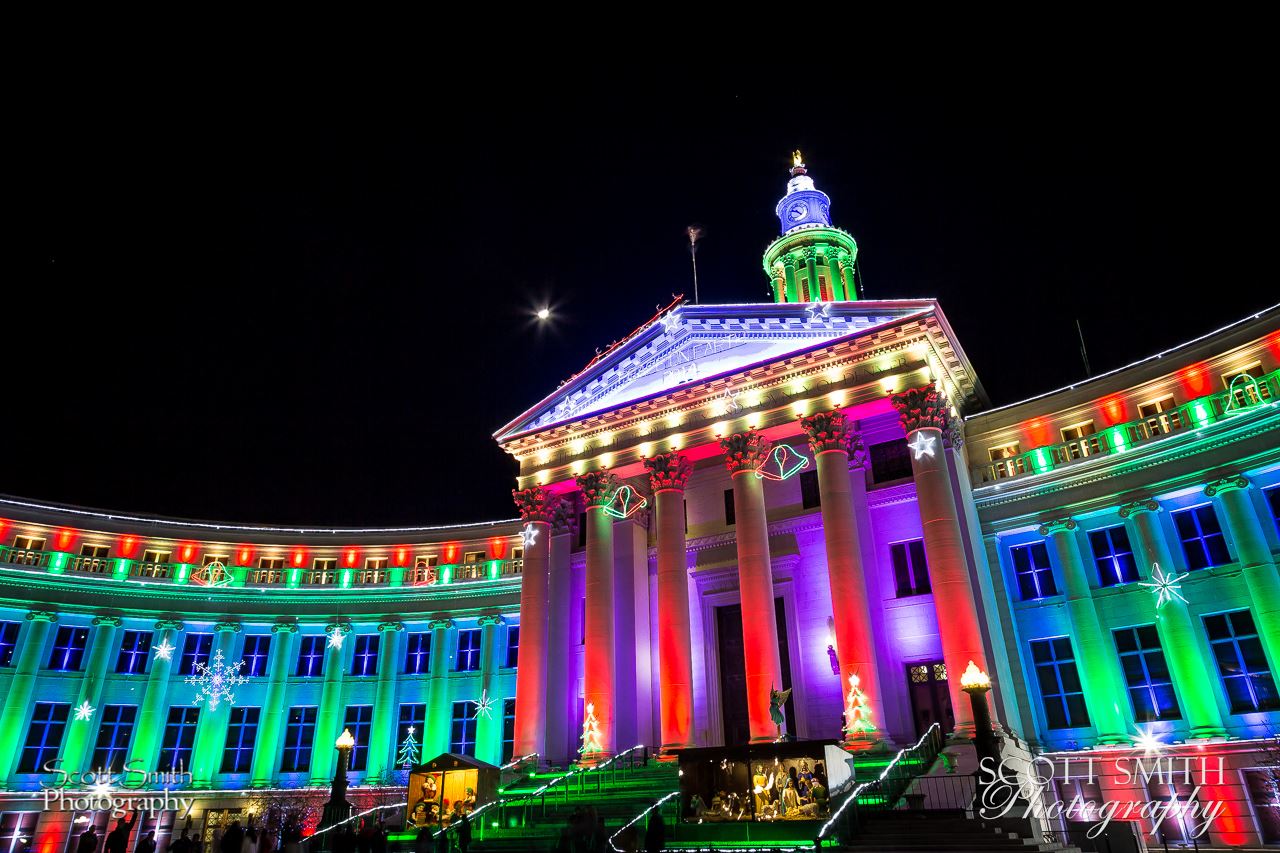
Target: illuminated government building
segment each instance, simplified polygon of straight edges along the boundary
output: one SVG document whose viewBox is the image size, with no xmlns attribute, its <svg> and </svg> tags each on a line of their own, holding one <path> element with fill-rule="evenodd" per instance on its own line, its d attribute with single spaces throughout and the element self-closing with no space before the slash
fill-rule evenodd
<svg viewBox="0 0 1280 853">
<path fill-rule="evenodd" d="M 421 759 L 452 752 L 495 765 L 534 754 L 530 767 L 590 766 L 641 743 L 656 755 L 695 747 L 831 739 L 858 755 L 909 748 L 936 723 L 960 745 L 973 735 L 974 717 L 959 680 L 971 663 L 991 678 L 991 710 L 1002 744 L 1036 754 L 1111 757 L 1157 740 L 1168 753 L 1222 756 L 1229 771 L 1211 795 L 1229 804 L 1209 833 L 1216 845 L 1280 844 L 1267 740 L 1280 724 L 1280 576 L 1280 306 L 1123 368 L 1016 404 L 993 408 L 940 303 L 930 299 L 861 300 L 853 236 L 831 224 L 828 200 L 798 161 L 777 208 L 782 232 L 763 257 L 773 303 L 714 305 L 674 302 L 499 430 L 493 437 L 519 464 L 512 519 L 467 525 L 338 530 L 218 524 L 0 498 L 0 853 L 74 851 L 79 831 L 105 816 L 44 809 L 38 790 L 52 761 L 68 772 L 100 768 L 186 769 L 196 805 L 188 819 L 165 810 L 146 817 L 163 846 L 186 826 L 212 849 L 210 829 L 251 811 L 253 801 L 312 787 L 322 799 L 335 772 L 335 738 L 351 732 L 351 799 L 358 807 L 404 791 L 402 749 L 412 727 Z M 1094 796 L 1168 797 L 1103 773 Z M 770 691 L 790 689 L 781 727 L 771 718 Z"/>
</svg>

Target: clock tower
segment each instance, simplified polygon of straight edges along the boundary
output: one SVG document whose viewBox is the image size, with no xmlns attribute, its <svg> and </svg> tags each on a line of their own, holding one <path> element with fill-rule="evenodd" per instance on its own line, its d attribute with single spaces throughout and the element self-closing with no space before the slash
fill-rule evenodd
<svg viewBox="0 0 1280 853">
<path fill-rule="evenodd" d="M 781 223 L 782 235 L 769 246 L 764 257 L 764 267 L 772 285 L 775 303 L 795 303 L 853 301 L 858 298 L 854 273 L 857 245 L 850 234 L 831 225 L 829 210 L 830 198 L 815 187 L 813 179 L 809 177 L 800 152 L 795 151 L 785 194 L 774 209 Z"/>
</svg>

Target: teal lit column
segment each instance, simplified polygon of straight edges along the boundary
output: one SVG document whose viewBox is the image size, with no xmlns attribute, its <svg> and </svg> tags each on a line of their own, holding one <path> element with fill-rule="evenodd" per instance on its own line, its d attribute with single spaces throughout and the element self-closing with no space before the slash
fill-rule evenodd
<svg viewBox="0 0 1280 853">
<path fill-rule="evenodd" d="M 422 761 L 427 761 L 446 751 L 450 741 L 451 717 L 451 698 L 449 684 L 449 644 L 454 623 L 448 619 L 437 619 L 428 623 L 432 633 L 429 670 L 427 717 L 422 739 Z"/>
<path fill-rule="evenodd" d="M 174 654 L 180 644 L 176 643 L 177 635 L 184 627 L 180 620 L 168 619 L 155 622 L 151 648 L 151 664 L 136 727 L 133 733 L 128 754 L 127 767 L 141 773 L 171 769 L 155 767 L 154 764 L 166 721 L 169 684 Z M 142 780 L 131 776 L 124 780 L 135 785 Z"/>
<path fill-rule="evenodd" d="M 785 279 L 786 301 L 790 303 L 796 303 L 800 301 L 796 273 L 796 259 L 789 254 L 783 257 Z"/>
<path fill-rule="evenodd" d="M 1217 498 L 1229 534 L 1236 548 L 1238 561 L 1252 600 L 1252 612 L 1273 672 L 1280 672 L 1280 576 L 1257 514 L 1249 494 L 1250 482 L 1245 476 L 1239 475 L 1214 481 L 1205 488 L 1205 495 Z"/>
<path fill-rule="evenodd" d="M 44 657 L 47 644 L 57 619 L 57 614 L 46 610 L 31 610 L 25 617 L 29 624 L 21 650 L 17 655 L 14 674 L 11 680 L 0 717 L 0 782 L 7 783 L 14 767 L 24 739 L 29 718 L 29 705 L 36 682 L 39 666 Z"/>
<path fill-rule="evenodd" d="M 100 701 L 112 654 L 116 648 L 117 637 L 122 620 L 119 616 L 105 615 L 93 618 L 94 631 L 87 660 L 70 716 L 61 754 L 63 769 L 72 773 L 87 769 L 85 764 L 90 745 L 94 743 L 100 720 Z"/>
<path fill-rule="evenodd" d="M 309 784 L 313 786 L 328 786 L 331 781 L 335 749 L 334 743 L 342 731 L 343 719 L 342 690 L 344 675 L 345 639 L 352 631 L 349 623 L 330 623 L 325 630 L 328 640 L 325 653 L 324 678 L 313 743 Z"/>
<path fill-rule="evenodd" d="M 287 708 L 286 690 L 292 656 L 293 637 L 298 633 L 298 624 L 291 623 L 276 623 L 272 627 L 272 643 L 268 663 L 268 683 L 260 713 L 258 730 L 251 767 L 251 786 L 255 788 L 271 787 L 274 779 L 281 732 Z"/>
<path fill-rule="evenodd" d="M 1064 577 L 1067 611 L 1079 664 L 1078 670 L 1089 715 L 1101 744 L 1130 744 L 1126 720 L 1127 694 L 1119 667 L 1119 658 L 1114 642 L 1103 630 L 1092 598 L 1091 587 L 1077 537 L 1077 522 L 1067 517 L 1050 521 L 1039 528 L 1040 535 L 1047 536 L 1057 555 Z"/>
<path fill-rule="evenodd" d="M 845 301 L 845 296 L 844 287 L 840 272 L 840 266 L 835 251 L 829 248 L 824 256 L 828 266 L 828 276 L 830 284 L 833 301 Z"/>
<path fill-rule="evenodd" d="M 822 301 L 818 281 L 817 274 L 816 253 L 814 249 L 810 247 L 803 250 L 804 254 L 807 275 L 808 299 L 805 301 L 815 302 Z"/>
<path fill-rule="evenodd" d="M 1161 644 L 1172 673 L 1184 716 L 1190 729 L 1190 738 L 1209 738 L 1226 736 L 1217 699 L 1216 668 L 1201 649 L 1201 631 L 1197 631 L 1187 605 L 1176 599 L 1156 608 L 1155 618 Z M 1158 514 L 1161 508 L 1157 501 L 1150 499 L 1127 504 L 1120 508 L 1119 515 L 1130 521 L 1144 566 L 1145 573 L 1149 578 L 1153 565 L 1159 565 L 1166 574 L 1175 574 L 1174 562 L 1161 528 Z M 1142 595 L 1149 591 L 1142 587 Z"/>
<path fill-rule="evenodd" d="M 854 260 L 851 256 L 842 253 L 839 258 L 844 285 L 845 298 L 850 301 L 854 301 L 858 299 L 855 274 Z"/>
<path fill-rule="evenodd" d="M 478 620 L 481 630 L 481 695 L 490 705 L 487 713 L 482 710 L 478 711 L 476 734 L 476 758 L 496 766 L 501 765 L 503 697 L 495 695 L 494 684 L 497 667 L 497 642 L 498 626 L 505 624 L 501 615 L 485 615 Z"/>
<path fill-rule="evenodd" d="M 207 699 L 199 712 L 192 758 L 192 787 L 207 788 L 211 786 L 213 777 L 219 768 L 224 747 L 231 704 L 228 700 L 217 701 L 215 708 Z M 215 665 L 220 654 L 224 664 L 231 664 L 236 636 L 242 629 L 238 622 L 223 621 L 215 624 L 215 638 L 208 666 Z"/>
<path fill-rule="evenodd" d="M 378 625 L 380 636 L 378 664 L 378 682 L 376 690 L 366 772 L 366 784 L 372 784 L 378 780 L 391 781 L 398 720 L 397 691 L 400 668 L 400 635 L 404 628 L 400 621 L 386 621 Z"/>
</svg>

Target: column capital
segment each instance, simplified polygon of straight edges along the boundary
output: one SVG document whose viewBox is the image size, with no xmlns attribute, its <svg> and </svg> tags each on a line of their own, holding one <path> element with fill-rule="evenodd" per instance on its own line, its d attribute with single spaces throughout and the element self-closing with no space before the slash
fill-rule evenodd
<svg viewBox="0 0 1280 853">
<path fill-rule="evenodd" d="M 852 443 L 860 438 L 857 432 L 857 423 L 847 418 L 838 408 L 832 410 L 799 417 L 800 424 L 808 438 L 810 447 L 815 455 L 830 451 L 842 451 L 852 456 Z"/>
<path fill-rule="evenodd" d="M 401 632 L 405 629 L 403 623 L 399 621 L 385 621 L 378 624 L 377 629 L 380 633 L 389 632 Z"/>
<path fill-rule="evenodd" d="M 946 401 L 937 390 L 933 382 L 917 388 L 907 389 L 899 393 L 889 395 L 891 402 L 899 412 L 901 424 L 908 435 L 917 429 L 932 428 L 942 431 L 948 428 L 948 415 Z"/>
<path fill-rule="evenodd" d="M 1148 512 L 1158 512 L 1161 508 L 1159 503 L 1153 499 L 1148 498 L 1146 499 L 1133 501 L 1122 505 L 1119 509 L 1119 513 L 1120 517 L 1126 519 L 1139 513 Z"/>
<path fill-rule="evenodd" d="M 180 620 L 176 619 L 162 619 L 155 622 L 154 626 L 154 630 L 159 631 L 171 630 L 176 631 L 183 631 L 185 627 L 184 623 Z"/>
<path fill-rule="evenodd" d="M 1044 522 L 1038 529 L 1039 535 L 1052 535 L 1054 534 L 1073 531 L 1077 529 L 1078 525 L 1074 518 L 1069 516 L 1065 516 Z"/>
<path fill-rule="evenodd" d="M 618 483 L 616 476 L 604 468 L 584 473 L 575 478 L 588 508 L 605 506 L 612 502 Z"/>
<path fill-rule="evenodd" d="M 446 619 L 437 619 L 431 620 L 428 624 L 429 629 L 433 630 L 448 629 L 454 627 L 454 623 L 453 620 L 445 618 Z"/>
<path fill-rule="evenodd" d="M 217 622 L 214 627 L 215 632 L 220 633 L 240 633 L 242 629 L 241 623 L 227 620 Z"/>
<path fill-rule="evenodd" d="M 754 471 L 767 461 L 769 453 L 772 448 L 772 443 L 753 429 L 749 429 L 745 432 L 739 433 L 720 439 L 720 444 L 725 453 L 725 464 L 731 475 L 747 471 Z"/>
<path fill-rule="evenodd" d="M 325 625 L 325 634 L 331 636 L 337 634 L 343 636 L 349 635 L 353 629 L 349 622 L 333 622 Z"/>
<path fill-rule="evenodd" d="M 106 627 L 117 628 L 122 626 L 123 622 L 121 617 L 117 615 L 100 615 L 95 617 L 91 620 L 91 624 L 96 627 Z"/>
<path fill-rule="evenodd" d="M 963 447 L 965 442 L 964 429 L 964 423 L 963 419 L 957 416 L 952 416 L 948 411 L 947 425 L 943 430 L 943 436 L 944 446 L 958 450 Z"/>
<path fill-rule="evenodd" d="M 1219 493 L 1235 489 L 1247 489 L 1250 485 L 1250 481 L 1243 475 L 1237 474 L 1235 475 L 1218 479 L 1207 484 L 1204 489 L 1204 494 L 1208 497 L 1213 497 Z"/>
<path fill-rule="evenodd" d="M 58 615 L 52 611 L 35 609 L 28 612 L 25 617 L 26 620 L 36 622 L 40 621 L 53 623 L 57 621 Z"/>
<path fill-rule="evenodd" d="M 660 491 L 684 491 L 694 467 L 687 457 L 674 450 L 644 458 L 643 463 L 649 474 L 651 490 L 655 495 Z"/>
<path fill-rule="evenodd" d="M 478 617 L 478 626 L 482 627 L 493 626 L 505 624 L 505 619 L 499 614 L 489 614 Z"/>
<path fill-rule="evenodd" d="M 278 622 L 272 625 L 271 630 L 273 634 L 283 634 L 281 633 L 296 634 L 299 630 L 299 625 L 295 622 Z"/>
<path fill-rule="evenodd" d="M 549 525 L 555 522 L 560 502 L 556 497 L 539 485 L 522 490 L 513 490 L 512 495 L 519 512 L 521 521 L 528 523 L 542 522 Z"/>
</svg>

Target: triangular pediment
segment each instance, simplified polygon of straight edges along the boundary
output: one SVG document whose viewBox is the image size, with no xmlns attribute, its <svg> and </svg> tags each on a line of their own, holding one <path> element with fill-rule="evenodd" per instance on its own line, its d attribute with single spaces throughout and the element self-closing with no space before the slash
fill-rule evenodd
<svg viewBox="0 0 1280 853">
<path fill-rule="evenodd" d="M 653 397 L 687 385 L 769 362 L 935 308 L 933 301 L 917 301 L 828 303 L 821 305 L 767 304 L 679 306 L 667 312 L 594 360 L 588 367 L 562 384 L 560 388 L 496 433 L 499 442 Z"/>
</svg>

